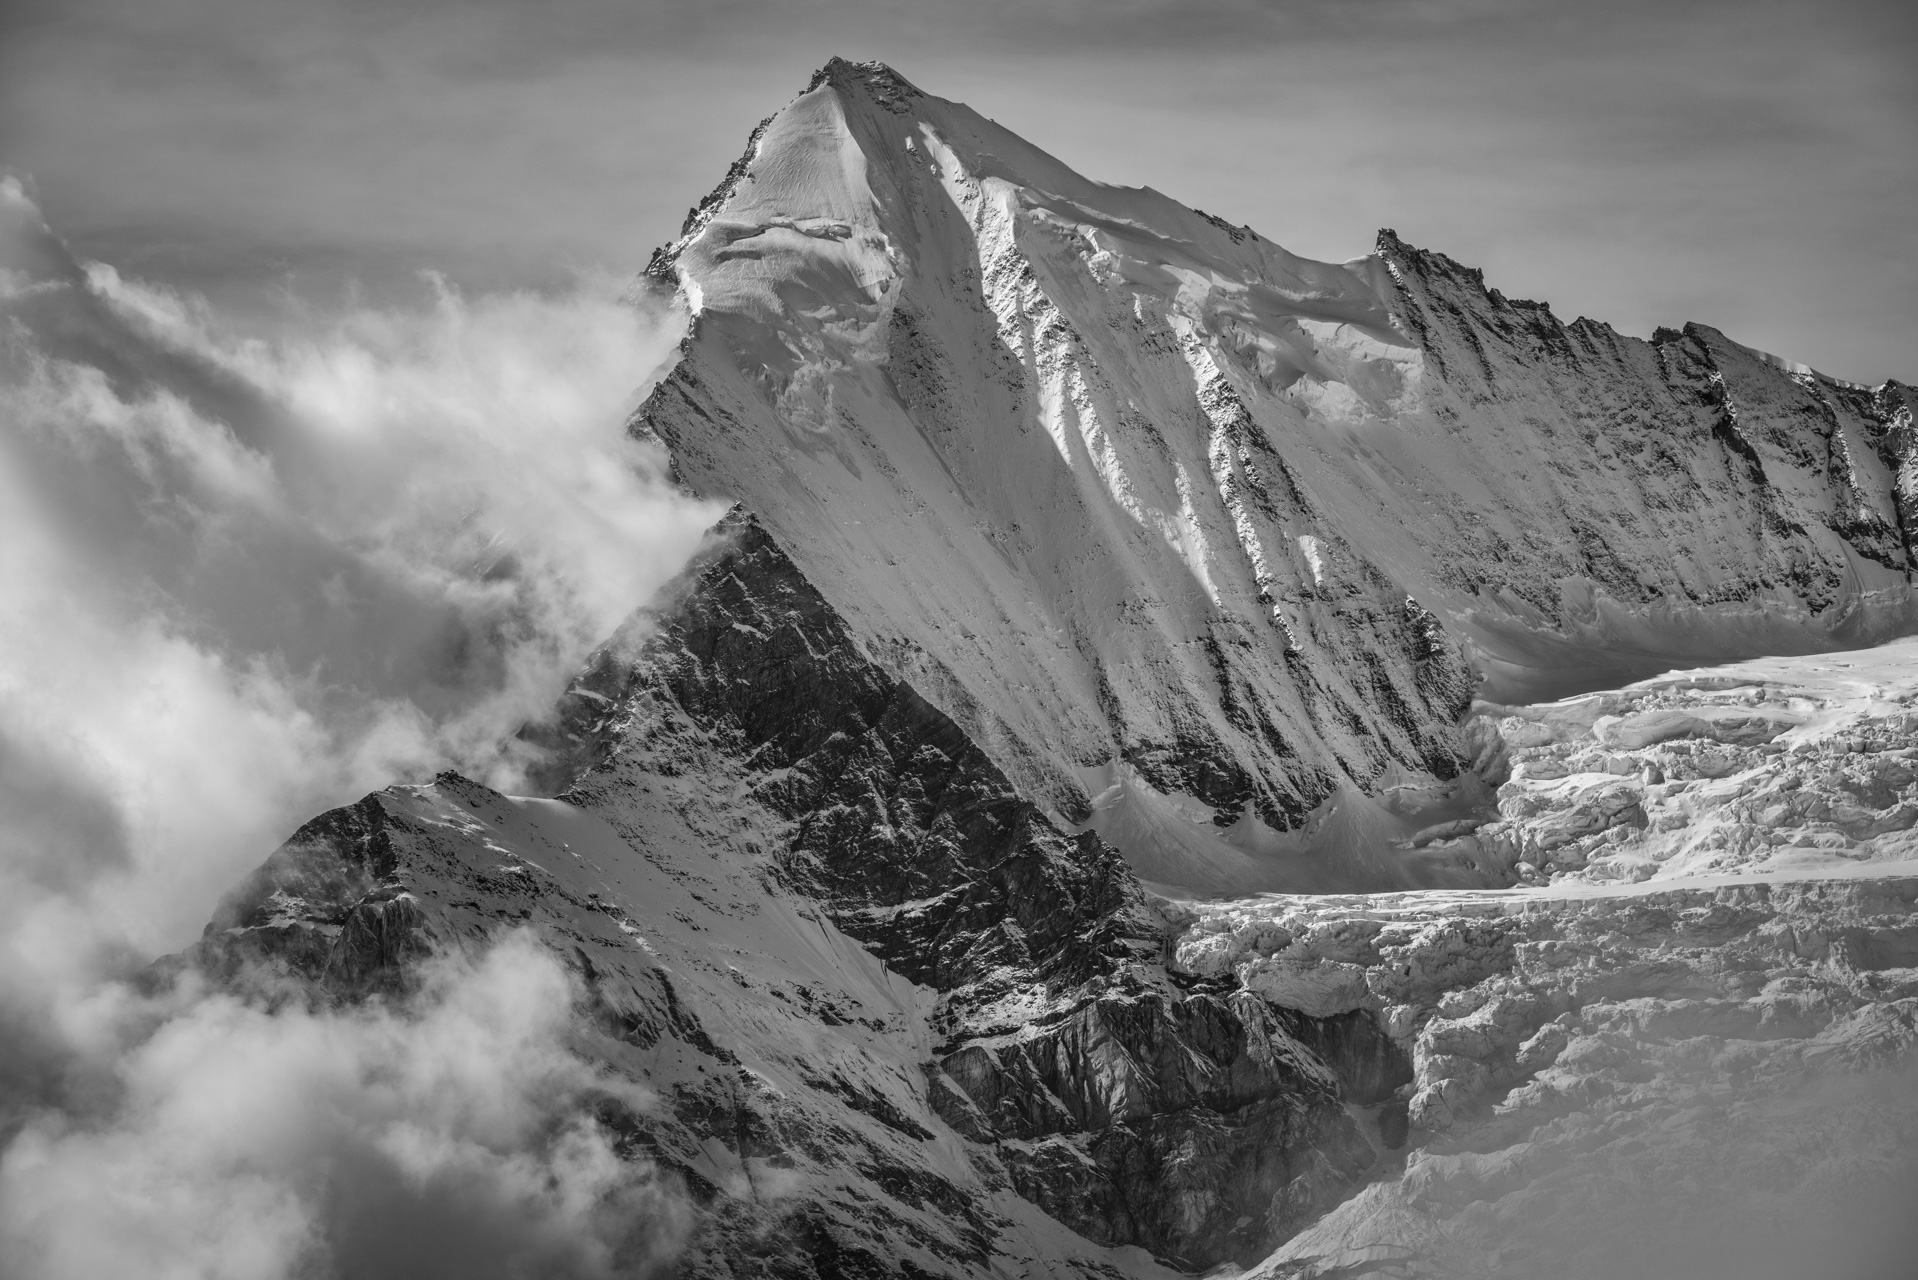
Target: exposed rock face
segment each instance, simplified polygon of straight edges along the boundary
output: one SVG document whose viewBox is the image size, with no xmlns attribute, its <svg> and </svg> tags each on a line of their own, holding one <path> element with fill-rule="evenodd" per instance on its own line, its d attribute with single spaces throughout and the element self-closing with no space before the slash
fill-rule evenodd
<svg viewBox="0 0 1918 1280">
<path fill-rule="evenodd" d="M 723 524 L 724 549 L 693 573 L 689 595 L 628 658 L 617 639 L 591 668 L 561 722 L 593 763 L 565 795 L 621 824 L 633 796 L 683 768 L 691 735 L 746 764 L 744 793 L 784 837 L 770 851 L 785 883 L 823 905 L 839 927 L 902 975 L 940 990 L 929 1104 L 961 1133 L 996 1146 L 1018 1191 L 1100 1244 L 1136 1244 L 1184 1264 L 1251 1258 L 1304 1222 L 1372 1159 L 1339 1104 L 1338 1073 L 1292 1039 L 1257 998 L 1179 992 L 1158 967 L 1164 929 L 1124 862 L 1092 832 L 1068 838 L 1028 802 L 946 716 L 863 655 L 842 624 L 755 520 L 743 516 Z M 766 829 L 757 813 L 739 821 Z"/>
<path fill-rule="evenodd" d="M 754 1180 L 769 1168 L 799 1171 L 806 1193 L 791 1211 L 834 1252 L 781 1262 L 773 1274 L 849 1274 L 854 1255 L 876 1274 L 978 1274 L 1013 1262 L 996 1237 L 1016 1225 L 1018 1196 L 1066 1225 L 1023 1245 L 1052 1262 L 1094 1264 L 1100 1246 L 1137 1246 L 1178 1267 L 1254 1261 L 1340 1199 L 1376 1157 L 1343 1102 L 1411 1068 L 1371 1025 L 1322 1024 L 1225 985 L 1175 983 L 1160 964 L 1169 928 L 1122 859 L 1094 833 L 1067 834 L 1025 800 L 947 717 L 866 657 L 792 563 L 750 516 L 734 516 L 682 581 L 603 650 L 570 695 L 551 740 L 572 784 L 560 801 L 514 801 L 449 774 L 429 788 L 396 788 L 309 823 L 225 906 L 192 960 L 216 976 L 291 978 L 343 999 L 404 989 L 409 961 L 435 949 L 477 947 L 499 925 L 525 921 L 568 952 L 594 994 L 596 1023 L 620 1041 L 595 1050 L 662 1092 L 662 1114 L 620 1116 L 639 1143 L 706 1193 L 705 1267 L 748 1274 L 763 1240 L 745 1230 Z M 830 1208 L 831 1186 L 857 1186 L 858 1212 Z"/>
<path fill-rule="evenodd" d="M 1246 992 L 1176 996 L 1134 982 L 1025 1033 L 976 1039 L 940 1061 L 932 1101 L 958 1130 L 1005 1139 L 999 1148 L 1020 1194 L 1095 1241 L 1137 1243 L 1186 1266 L 1262 1256 L 1261 1239 L 1289 1235 L 1318 1215 L 1329 1188 L 1348 1186 L 1374 1159 L 1347 1116 L 1322 1104 L 1341 1095 L 1339 1074 L 1287 1025 L 1301 1022 Z M 1392 1051 L 1375 1033 L 1367 1047 L 1384 1056 Z"/>
<path fill-rule="evenodd" d="M 1395 887 L 1486 881 L 1486 869 L 1362 857 L 1294 829 L 1330 796 L 1468 769 L 1476 754 L 1457 723 L 1475 689 L 1466 649 L 1494 679 L 1491 696 L 1613 684 L 1679 660 L 1860 644 L 1913 624 L 1905 527 L 1911 392 L 1897 383 L 1873 392 L 1785 368 L 1696 325 L 1646 342 L 1501 296 L 1471 270 L 1382 234 L 1375 255 L 1344 265 L 1314 263 L 1155 193 L 1092 183 L 966 108 L 923 94 L 884 68 L 835 63 L 755 133 L 748 152 L 650 269 L 681 288 L 698 310 L 683 360 L 634 423 L 669 443 L 686 484 L 751 508 L 874 659 L 948 714 L 1027 797 L 1104 832 L 1148 879 L 1206 889 Z"/>
<path fill-rule="evenodd" d="M 664 617 L 648 612 L 602 651 L 570 693 L 557 732 L 587 767 L 573 778 L 566 798 L 615 813 L 633 792 L 686 770 L 696 748 L 741 763 L 749 792 L 739 798 L 740 820 L 779 831 L 781 876 L 908 979 L 949 990 L 964 986 L 982 1005 L 1034 981 L 1082 982 L 1139 952 L 1156 960 L 1158 925 L 1123 862 L 1093 834 L 1067 837 L 1013 790 L 985 756 L 941 712 L 863 656 L 837 617 L 751 516 L 723 521 L 714 558 L 692 571 L 677 609 Z M 725 811 L 708 811 L 702 821 L 721 822 Z"/>
<path fill-rule="evenodd" d="M 966 1164 L 955 1141 L 920 1124 L 919 1077 L 900 1050 L 922 1038 L 925 999 L 795 898 L 766 891 L 763 867 L 714 859 L 692 831 L 654 813 L 643 854 L 592 813 L 560 802 L 510 799 L 450 773 L 424 787 L 395 787 L 308 824 L 234 897 L 185 961 L 283 998 L 299 984 L 340 997 L 406 985 L 410 952 L 476 949 L 507 927 L 530 927 L 570 961 L 589 996 L 578 1018 L 580 1050 L 653 1088 L 659 1103 L 646 1113 L 608 1102 L 599 1115 L 634 1158 L 650 1158 L 683 1181 L 703 1224 L 682 1265 L 681 1274 L 802 1276 L 988 1273 L 1001 1252 L 1058 1254 L 1046 1232 L 1005 1213 L 1006 1197 Z M 403 942 L 378 954 L 357 944 L 354 922 L 405 902 Z M 1079 1259 L 1096 1273 L 1096 1250 Z"/>
</svg>

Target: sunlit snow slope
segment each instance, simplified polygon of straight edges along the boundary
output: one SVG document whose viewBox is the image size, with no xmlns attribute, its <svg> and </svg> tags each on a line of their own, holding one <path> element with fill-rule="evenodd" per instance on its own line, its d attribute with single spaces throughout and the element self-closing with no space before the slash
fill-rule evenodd
<svg viewBox="0 0 1918 1280">
<path fill-rule="evenodd" d="M 1485 672 L 1488 696 L 1514 701 L 1596 687 L 1683 661 L 1859 644 L 1913 625 L 1906 533 L 1912 390 L 1894 382 L 1870 391 L 1794 370 L 1696 325 L 1643 342 L 1488 291 L 1479 274 L 1382 234 L 1377 254 L 1343 265 L 1315 263 L 1154 192 L 1091 182 L 966 107 L 922 94 L 886 68 L 835 61 L 755 134 L 747 153 L 649 270 L 683 291 L 698 313 L 681 362 L 634 423 L 666 440 L 688 486 L 750 508 L 876 660 L 954 718 L 1026 795 L 1117 844 L 1146 879 L 1204 889 L 1376 887 L 1476 882 L 1487 872 L 1471 862 L 1360 855 L 1472 801 L 1474 746 L 1458 723 Z M 1424 785 L 1466 774 L 1456 792 Z"/>
</svg>

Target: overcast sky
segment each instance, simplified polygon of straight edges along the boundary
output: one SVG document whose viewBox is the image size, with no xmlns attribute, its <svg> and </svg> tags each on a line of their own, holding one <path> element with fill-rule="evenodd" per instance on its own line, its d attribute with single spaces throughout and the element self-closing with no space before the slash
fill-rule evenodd
<svg viewBox="0 0 1918 1280">
<path fill-rule="evenodd" d="M 1150 185 L 1312 256 L 1340 260 L 1367 252 L 1379 225 L 1484 269 L 1495 286 L 1638 333 L 1696 318 L 1743 341 L 1853 380 L 1918 379 L 1918 4 L 1801 0 L 1525 3 L 1520 0 L 1074 0 L 878 3 L 867 0 L 547 0 L 3 0 L 0 33 L 0 164 L 30 177 L 49 220 L 81 253 L 260 314 L 288 292 L 314 303 L 408 286 L 429 266 L 471 289 L 555 283 L 579 268 L 634 272 L 738 153 L 753 123 L 788 100 L 830 55 L 886 60 L 928 92 L 970 103 L 1098 180 Z"/>
</svg>

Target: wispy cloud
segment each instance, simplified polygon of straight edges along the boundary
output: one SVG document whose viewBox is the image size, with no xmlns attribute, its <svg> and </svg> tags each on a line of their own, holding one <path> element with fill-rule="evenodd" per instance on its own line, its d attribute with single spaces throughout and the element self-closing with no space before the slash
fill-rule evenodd
<svg viewBox="0 0 1918 1280">
<path fill-rule="evenodd" d="M 77 1052 L 67 1067 L 87 1088 L 27 1113 L 0 1158 L 0 1243 L 10 1274 L 40 1280 L 90 1280 L 105 1274 L 255 1280 L 320 1276 L 463 1280 L 514 1277 L 584 1280 L 652 1275 L 670 1261 L 687 1225 L 685 1203 L 645 1160 L 617 1151 L 614 1138 L 592 1118 L 596 1105 L 645 1110 L 653 1102 L 639 1087 L 592 1067 L 568 1045 L 575 984 L 551 952 L 517 933 L 474 962 L 429 963 L 420 993 L 405 1006 L 314 1011 L 297 1005 L 272 1011 L 190 987 L 153 1000 L 108 987 L 66 1014 Z"/>
<path fill-rule="evenodd" d="M 427 309 L 351 311 L 305 337 L 269 342 L 229 334 L 202 303 L 67 260 L 16 181 L 0 185 L 15 273 L 0 364 L 0 559 L 8 589 L 0 599 L 0 731 L 15 756 L 63 773 L 63 786 L 18 789 L 48 832 L 34 866 L 60 841 L 97 848 L 116 830 L 119 853 L 61 855 L 121 867 L 123 905 L 90 902 L 92 912 L 123 916 L 127 940 L 158 947 L 196 925 L 207 899 L 310 813 L 404 774 L 453 765 L 512 786 L 516 761 L 499 746 L 516 725 L 545 711 L 581 657 L 684 561 L 719 508 L 684 497 L 666 481 L 664 458 L 626 436 L 622 424 L 646 382 L 670 358 L 683 321 L 621 301 L 607 281 L 558 296 L 515 294 L 467 300 L 445 288 Z M 106 811 L 81 819 L 82 798 L 105 796 Z"/>
<path fill-rule="evenodd" d="M 0 663 L 0 1249 L 14 1275 L 644 1275 L 663 1205 L 641 1167 L 616 1160 L 605 1136 L 568 1118 L 581 1088 L 611 1089 L 564 1047 L 570 997 L 562 971 L 522 941 L 471 969 L 443 971 L 417 1006 L 334 1013 L 259 1009 L 204 992 L 143 1001 L 125 979 L 154 956 L 190 942 L 223 893 L 308 817 L 387 783 L 453 766 L 510 789 L 521 763 L 502 742 L 550 705 L 586 653 L 683 563 L 720 510 L 675 491 L 660 456 L 624 435 L 627 412 L 674 351 L 684 318 L 621 300 L 611 281 L 587 281 L 564 293 L 464 297 L 444 284 L 422 308 L 356 308 L 270 341 L 238 335 L 205 302 L 69 258 L 16 180 L 0 187 Z"/>
</svg>

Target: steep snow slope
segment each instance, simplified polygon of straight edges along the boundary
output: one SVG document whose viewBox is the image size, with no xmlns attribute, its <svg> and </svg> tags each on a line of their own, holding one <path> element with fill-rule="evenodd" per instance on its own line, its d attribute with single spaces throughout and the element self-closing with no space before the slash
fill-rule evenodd
<svg viewBox="0 0 1918 1280">
<path fill-rule="evenodd" d="M 956 719 L 1028 796 L 1114 839 L 1147 879 L 1210 889 L 1468 883 L 1484 868 L 1364 860 L 1327 803 L 1366 813 L 1367 830 L 1402 834 L 1434 815 L 1392 813 L 1395 787 L 1457 776 L 1477 754 L 1456 723 L 1475 689 L 1469 659 L 1493 675 L 1493 697 L 1595 686 L 1685 657 L 1810 649 L 1873 638 L 1912 622 L 1904 526 L 1911 430 L 1907 389 L 1866 391 L 1784 368 L 1699 327 L 1642 342 L 1487 291 L 1477 274 L 1383 234 L 1376 255 L 1343 265 L 1313 263 L 1156 193 L 1092 183 L 969 109 L 923 94 L 886 68 L 835 62 L 755 133 L 748 151 L 649 271 L 680 286 L 698 313 L 682 362 L 634 424 L 665 439 L 690 487 L 752 508 L 876 658 Z M 1282 837 L 1316 812 L 1326 838 Z"/>
</svg>

